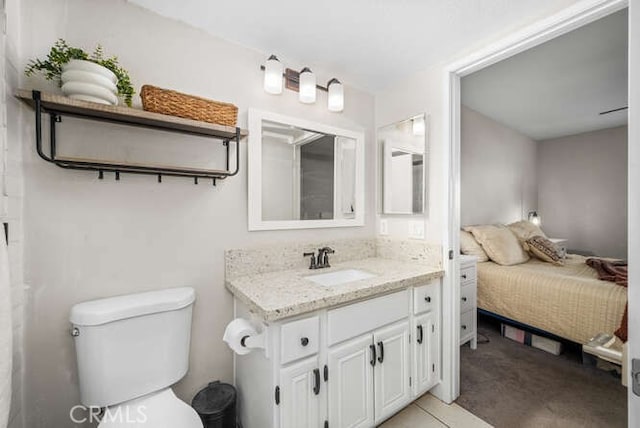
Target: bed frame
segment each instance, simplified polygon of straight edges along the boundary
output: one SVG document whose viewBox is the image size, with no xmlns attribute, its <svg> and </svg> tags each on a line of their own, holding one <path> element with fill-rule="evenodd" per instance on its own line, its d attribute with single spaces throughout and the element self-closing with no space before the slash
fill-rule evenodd
<svg viewBox="0 0 640 428">
<path fill-rule="evenodd" d="M 477 308 L 478 314 L 490 317 L 510 325 L 521 329 L 540 336 L 564 343 L 568 344 L 582 348 L 582 344 L 578 343 L 562 337 L 558 336 L 554 334 L 520 322 L 503 316 L 480 308 Z"/>
</svg>

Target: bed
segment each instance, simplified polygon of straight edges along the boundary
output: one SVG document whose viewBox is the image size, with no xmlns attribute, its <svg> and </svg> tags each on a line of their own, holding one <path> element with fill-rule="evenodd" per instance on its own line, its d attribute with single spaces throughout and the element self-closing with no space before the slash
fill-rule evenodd
<svg viewBox="0 0 640 428">
<path fill-rule="evenodd" d="M 503 266 L 490 261 L 478 263 L 478 307 L 483 310 L 581 344 L 585 343 L 598 333 L 612 333 L 619 327 L 627 301 L 627 289 L 613 283 L 599 280 L 594 269 L 585 264 L 585 257 L 577 255 L 569 254 L 563 267 L 532 258 L 528 262 L 511 266 Z"/>
</svg>

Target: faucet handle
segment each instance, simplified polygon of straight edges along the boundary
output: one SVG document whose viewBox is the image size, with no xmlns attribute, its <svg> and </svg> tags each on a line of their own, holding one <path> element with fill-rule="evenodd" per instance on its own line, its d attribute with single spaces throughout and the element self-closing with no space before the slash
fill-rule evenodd
<svg viewBox="0 0 640 428">
<path fill-rule="evenodd" d="M 332 254 L 336 251 L 329 247 L 323 247 L 323 248 L 319 250 L 319 258 L 321 254 L 322 256 L 322 267 L 331 267 L 329 261 L 329 259 L 328 254 Z"/>
<path fill-rule="evenodd" d="M 303 254 L 303 258 L 304 257 L 310 256 L 310 265 L 309 269 L 316 269 L 317 267 L 316 263 L 315 254 L 314 252 L 304 252 Z"/>
</svg>

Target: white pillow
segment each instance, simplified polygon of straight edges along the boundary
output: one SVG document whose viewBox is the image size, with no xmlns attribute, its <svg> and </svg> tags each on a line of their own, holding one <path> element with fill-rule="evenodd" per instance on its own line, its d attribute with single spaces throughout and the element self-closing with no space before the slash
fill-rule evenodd
<svg viewBox="0 0 640 428">
<path fill-rule="evenodd" d="M 480 244 L 491 260 L 498 264 L 507 266 L 519 264 L 523 263 L 529 260 L 529 255 L 523 248 L 515 234 L 507 227 L 503 225 L 481 225 L 477 226 L 468 226 L 464 228 L 467 231 L 471 232 L 476 240 Z"/>
<path fill-rule="evenodd" d="M 478 260 L 478 262 L 485 262 L 489 260 L 487 253 L 483 250 L 482 246 L 479 244 L 471 233 L 463 230 L 460 230 L 460 250 L 462 254 L 475 256 Z"/>
<path fill-rule="evenodd" d="M 541 229 L 540 227 L 527 220 L 523 220 L 516 222 L 512 223 L 507 226 L 517 237 L 522 244 L 529 239 L 535 236 L 541 236 L 547 239 L 547 237 Z"/>
</svg>

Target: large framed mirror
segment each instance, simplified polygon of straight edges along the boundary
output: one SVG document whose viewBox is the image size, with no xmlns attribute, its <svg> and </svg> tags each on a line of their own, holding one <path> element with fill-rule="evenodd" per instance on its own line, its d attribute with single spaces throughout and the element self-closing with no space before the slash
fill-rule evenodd
<svg viewBox="0 0 640 428">
<path fill-rule="evenodd" d="M 308 228 L 364 226 L 364 134 L 265 111 L 249 109 L 248 187 L 249 230 L 301 229 Z"/>
<path fill-rule="evenodd" d="M 420 114 L 399 122 L 378 129 L 378 145 L 381 156 L 382 180 L 382 213 L 392 215 L 414 215 L 423 214 L 426 210 L 428 201 L 426 189 L 428 188 L 427 123 L 427 118 L 425 114 Z"/>
</svg>

